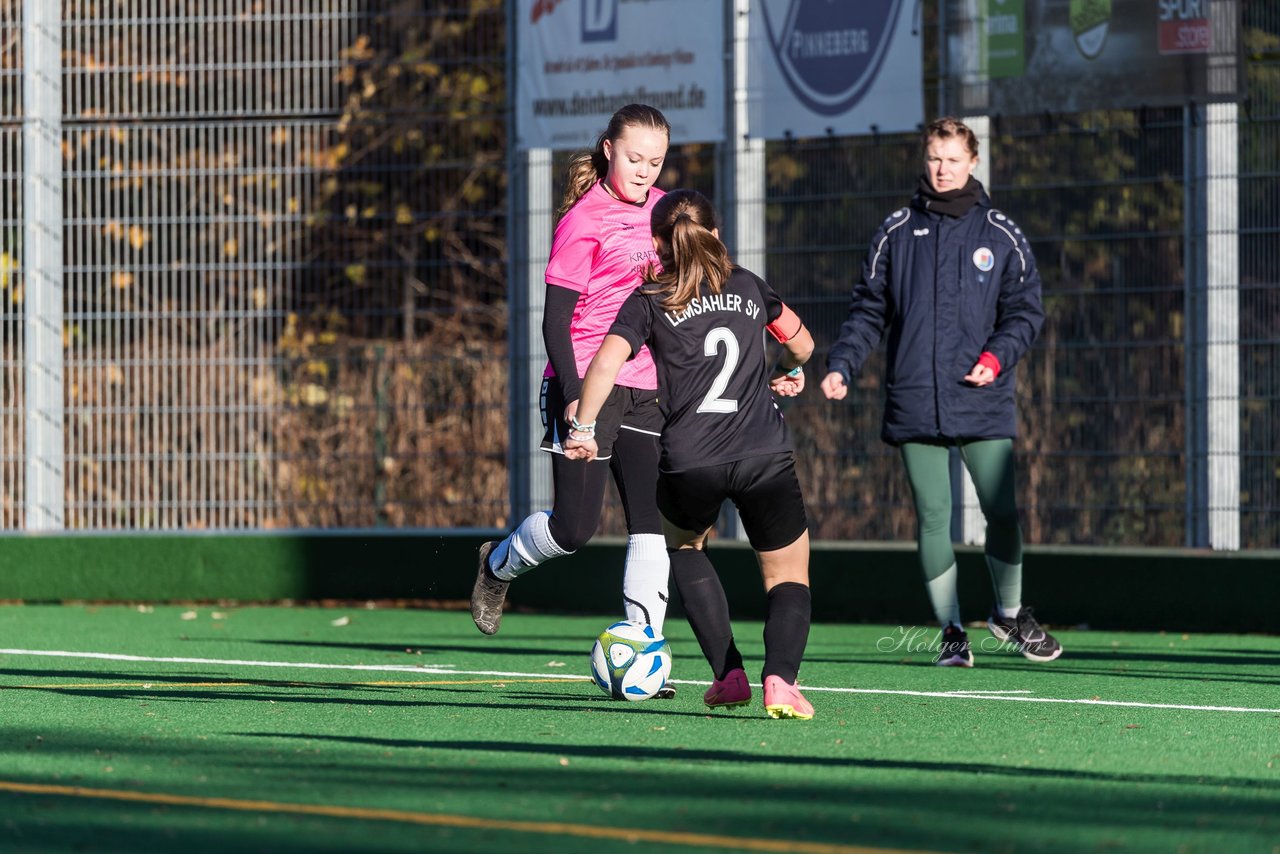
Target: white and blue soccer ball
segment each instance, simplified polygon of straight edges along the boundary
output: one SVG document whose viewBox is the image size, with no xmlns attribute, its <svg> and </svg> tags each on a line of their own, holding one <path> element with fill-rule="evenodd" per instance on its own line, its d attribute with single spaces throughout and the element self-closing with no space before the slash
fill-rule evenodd
<svg viewBox="0 0 1280 854">
<path fill-rule="evenodd" d="M 667 641 L 648 624 L 621 620 L 611 625 L 602 632 L 596 640 L 591 653 L 591 671 L 594 682 L 604 693 L 616 699 L 638 701 L 651 698 L 666 684 L 671 672 L 671 652 Z"/>
</svg>

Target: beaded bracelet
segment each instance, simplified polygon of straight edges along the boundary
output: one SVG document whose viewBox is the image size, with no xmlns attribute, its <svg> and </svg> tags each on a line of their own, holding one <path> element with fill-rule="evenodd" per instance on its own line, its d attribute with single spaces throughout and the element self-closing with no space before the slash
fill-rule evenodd
<svg viewBox="0 0 1280 854">
<path fill-rule="evenodd" d="M 580 423 L 575 416 L 570 416 L 569 421 L 572 431 L 583 434 L 588 437 L 594 437 L 597 422 L 593 421 L 587 424 Z"/>
</svg>

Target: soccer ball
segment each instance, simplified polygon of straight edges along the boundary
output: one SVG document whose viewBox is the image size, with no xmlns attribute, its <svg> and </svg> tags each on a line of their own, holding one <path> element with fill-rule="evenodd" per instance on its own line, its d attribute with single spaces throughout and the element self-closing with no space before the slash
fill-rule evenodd
<svg viewBox="0 0 1280 854">
<path fill-rule="evenodd" d="M 671 670 L 671 653 L 667 641 L 648 624 L 621 620 L 611 625 L 602 632 L 596 640 L 591 653 L 591 669 L 593 680 L 599 689 L 615 699 L 638 701 L 650 698 L 665 685 Z"/>
</svg>

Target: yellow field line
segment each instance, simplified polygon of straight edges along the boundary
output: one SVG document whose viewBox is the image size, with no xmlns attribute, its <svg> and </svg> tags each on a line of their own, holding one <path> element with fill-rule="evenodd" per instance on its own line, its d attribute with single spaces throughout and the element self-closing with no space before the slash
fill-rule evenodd
<svg viewBox="0 0 1280 854">
<path fill-rule="evenodd" d="M 0 781 L 0 791 L 22 794 L 45 795 L 252 812 L 265 812 L 405 823 L 418 825 L 580 837 L 621 841 L 629 843 L 644 842 L 666 845 L 727 848 L 743 851 L 774 852 L 799 852 L 803 854 L 904 854 L 903 850 L 864 847 L 830 843 L 809 843 L 787 840 L 757 839 L 697 833 L 593 826 L 558 822 L 520 821 L 385 809 L 194 796 L 109 789 Z"/>
</svg>

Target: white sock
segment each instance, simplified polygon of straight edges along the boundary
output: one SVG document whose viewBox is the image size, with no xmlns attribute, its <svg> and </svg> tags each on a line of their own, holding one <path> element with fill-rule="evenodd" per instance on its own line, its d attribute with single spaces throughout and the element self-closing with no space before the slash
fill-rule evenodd
<svg viewBox="0 0 1280 854">
<path fill-rule="evenodd" d="M 670 564 L 664 536 L 660 534 L 637 534 L 629 536 L 623 583 L 624 611 L 627 620 L 650 624 L 658 634 L 662 633 L 668 602 L 668 590 L 670 571 Z"/>
<path fill-rule="evenodd" d="M 549 532 L 550 511 L 539 511 L 529 516 L 505 539 L 494 550 L 490 557 L 490 567 L 496 577 L 509 581 L 547 560 L 571 553 L 558 546 Z"/>
<path fill-rule="evenodd" d="M 939 624 L 944 628 L 950 624 L 962 628 L 957 592 L 958 571 L 954 563 L 935 578 L 926 580 L 927 590 Z"/>
</svg>

